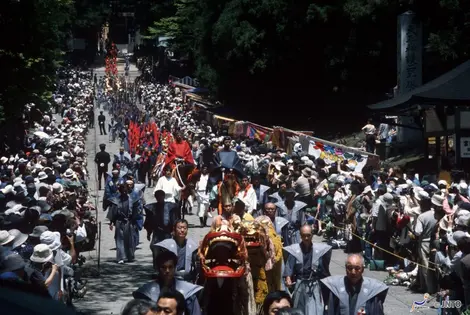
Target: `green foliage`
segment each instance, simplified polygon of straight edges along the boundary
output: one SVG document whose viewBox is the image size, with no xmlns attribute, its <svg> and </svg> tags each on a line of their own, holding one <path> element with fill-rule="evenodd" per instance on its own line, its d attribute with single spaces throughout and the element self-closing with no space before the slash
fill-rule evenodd
<svg viewBox="0 0 470 315">
<path fill-rule="evenodd" d="M 100 28 L 109 12 L 107 0 L 37 0 L 33 1 L 13 0 L 0 1 L 0 11 L 2 15 L 0 26 L 3 31 L 0 46 L 0 66 L 2 70 L 3 84 L 0 84 L 0 122 L 10 119 L 16 119 L 21 117 L 25 104 L 34 103 L 40 108 L 46 108 L 55 88 L 57 70 L 62 62 L 67 41 L 75 29 L 90 29 L 95 30 Z M 91 34 L 96 38 L 96 30 Z"/>
<path fill-rule="evenodd" d="M 101 27 L 104 23 L 108 16 L 111 12 L 110 5 L 110 1 L 104 0 L 74 0 L 74 10 L 73 15 L 74 21 L 74 25 L 76 28 L 83 29 L 91 28 L 94 29 Z"/>
<path fill-rule="evenodd" d="M 3 38 L 0 44 L 0 67 L 6 80 L 0 87 L 0 120 L 20 117 L 25 104 L 34 103 L 43 109 L 50 97 L 55 81 L 56 70 L 62 57 L 62 50 L 66 41 L 68 25 L 70 24 L 70 13 L 73 9 L 73 2 L 68 0 L 39 0 L 35 1 L 1 1 L 0 10 L 5 18 L 1 19 L 1 28 L 9 32 L 3 32 Z"/>
<path fill-rule="evenodd" d="M 192 56 L 196 69 L 196 74 L 202 84 L 211 89 L 224 100 L 233 98 L 232 91 L 246 90 L 249 95 L 256 85 L 256 94 L 265 95 L 278 87 L 288 87 L 292 77 L 298 81 L 309 81 L 307 87 L 322 98 L 330 98 L 339 95 L 349 101 L 351 97 L 364 100 L 364 95 L 381 95 L 396 83 L 396 26 L 398 14 L 410 9 L 415 10 L 425 24 L 426 48 L 425 63 L 448 60 L 458 63 L 466 58 L 470 43 L 470 2 L 463 0 L 374 0 L 317 0 L 313 1 L 257 0 L 174 0 L 173 5 L 174 13 L 168 7 L 147 29 L 148 38 L 163 36 L 173 36 L 172 48 Z"/>
<path fill-rule="evenodd" d="M 440 0 L 424 1 L 422 0 L 417 2 L 417 9 L 421 14 L 429 33 L 428 52 L 438 56 L 445 62 L 459 61 L 468 59 L 468 52 L 470 48 L 470 5 L 469 1 L 461 0 Z"/>
</svg>

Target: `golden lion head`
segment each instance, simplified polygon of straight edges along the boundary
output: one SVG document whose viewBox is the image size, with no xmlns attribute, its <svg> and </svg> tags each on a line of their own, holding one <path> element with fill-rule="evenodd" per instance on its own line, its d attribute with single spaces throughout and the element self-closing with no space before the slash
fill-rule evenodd
<svg viewBox="0 0 470 315">
<path fill-rule="evenodd" d="M 235 223 L 234 224 L 237 232 L 241 234 L 244 238 L 247 248 L 252 247 L 264 247 L 266 243 L 267 234 L 264 226 L 260 222 L 254 221 L 240 221 Z"/>
</svg>

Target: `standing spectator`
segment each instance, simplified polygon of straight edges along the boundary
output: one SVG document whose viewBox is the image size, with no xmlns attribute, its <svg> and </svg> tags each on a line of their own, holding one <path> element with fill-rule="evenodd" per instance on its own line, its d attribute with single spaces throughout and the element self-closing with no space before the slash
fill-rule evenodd
<svg viewBox="0 0 470 315">
<path fill-rule="evenodd" d="M 374 153 L 375 152 L 376 138 L 376 128 L 373 124 L 371 119 L 369 119 L 366 124 L 361 130 L 365 133 L 366 139 L 365 138 L 366 144 L 366 151 L 370 153 Z"/>
<path fill-rule="evenodd" d="M 95 159 L 95 163 L 97 164 L 98 172 L 98 186 L 101 191 L 102 176 L 106 182 L 107 175 L 106 174 L 108 170 L 108 165 L 111 161 L 111 158 L 108 152 L 105 151 L 107 145 L 103 144 L 99 144 L 101 145 L 99 146 L 101 151 L 96 154 Z"/>
<path fill-rule="evenodd" d="M 100 130 L 100 134 L 103 135 L 107 135 L 105 125 L 106 118 L 102 111 L 100 111 L 100 116 L 99 114 L 98 119 Z"/>
</svg>

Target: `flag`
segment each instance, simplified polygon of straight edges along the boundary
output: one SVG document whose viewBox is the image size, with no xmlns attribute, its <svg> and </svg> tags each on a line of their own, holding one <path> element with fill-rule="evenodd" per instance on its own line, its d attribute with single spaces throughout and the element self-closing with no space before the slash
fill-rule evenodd
<svg viewBox="0 0 470 315">
<path fill-rule="evenodd" d="M 268 138 L 269 140 L 269 137 L 267 137 L 271 132 L 269 128 L 267 128 L 249 123 L 247 126 L 246 136 L 252 139 L 257 138 L 258 138 L 262 141 L 264 141 Z"/>
</svg>

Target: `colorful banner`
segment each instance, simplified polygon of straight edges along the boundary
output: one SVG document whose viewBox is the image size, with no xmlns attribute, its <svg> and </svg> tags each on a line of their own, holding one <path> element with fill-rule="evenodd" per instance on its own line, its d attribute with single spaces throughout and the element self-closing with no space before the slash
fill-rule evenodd
<svg viewBox="0 0 470 315">
<path fill-rule="evenodd" d="M 247 123 L 246 133 L 245 135 L 251 139 L 259 139 L 262 141 L 269 141 L 272 131 L 267 128 L 251 123 Z"/>
<path fill-rule="evenodd" d="M 369 156 L 345 151 L 339 148 L 336 148 L 332 146 L 324 144 L 323 142 L 310 140 L 307 152 L 310 155 L 316 158 L 320 158 L 324 160 L 326 164 L 340 163 L 346 160 L 350 171 L 355 172 L 361 172 L 363 168 L 367 163 Z"/>
</svg>

